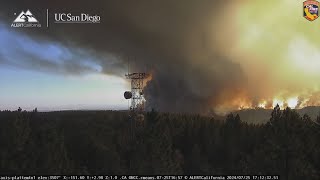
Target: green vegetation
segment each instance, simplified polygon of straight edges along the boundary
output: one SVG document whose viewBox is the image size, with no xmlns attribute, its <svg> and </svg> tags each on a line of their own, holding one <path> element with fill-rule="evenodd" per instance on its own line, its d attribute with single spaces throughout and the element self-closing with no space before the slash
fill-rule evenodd
<svg viewBox="0 0 320 180">
<path fill-rule="evenodd" d="M 320 127 L 305 114 L 302 118 L 296 111 L 289 109 L 282 111 L 276 107 L 271 115 L 270 121 L 265 124 L 247 124 L 237 115 L 231 114 L 223 121 L 196 115 L 158 113 L 154 111 L 147 113 L 144 120 L 134 123 L 130 123 L 127 112 L 107 111 L 71 111 L 42 113 L 37 111 L 31 112 L 14 112 L 4 111 L 0 112 L 0 173 L 5 174 L 273 174 L 281 175 L 284 180 L 287 175 L 290 180 L 300 179 L 316 180 L 320 179 Z"/>
</svg>

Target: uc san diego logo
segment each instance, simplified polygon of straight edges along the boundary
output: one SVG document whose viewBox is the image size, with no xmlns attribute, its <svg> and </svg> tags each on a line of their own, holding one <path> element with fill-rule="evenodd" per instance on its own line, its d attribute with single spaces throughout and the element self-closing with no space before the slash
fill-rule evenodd
<svg viewBox="0 0 320 180">
<path fill-rule="evenodd" d="M 303 12 L 305 18 L 310 21 L 313 21 L 317 19 L 319 15 L 319 9 L 318 11 L 319 6 L 319 2 L 315 0 L 308 0 L 304 2 L 303 3 L 303 10 L 304 14 Z"/>
<path fill-rule="evenodd" d="M 30 10 L 25 11 L 27 12 L 22 11 L 18 16 L 16 16 L 16 18 L 11 25 L 11 27 L 41 27 L 41 25 L 36 18 L 31 12 Z M 16 13 L 14 14 L 16 15 Z"/>
</svg>

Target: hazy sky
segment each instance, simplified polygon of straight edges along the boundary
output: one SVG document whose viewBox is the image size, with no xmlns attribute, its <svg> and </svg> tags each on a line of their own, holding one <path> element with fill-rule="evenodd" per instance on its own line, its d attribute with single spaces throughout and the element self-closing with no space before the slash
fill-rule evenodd
<svg viewBox="0 0 320 180">
<path fill-rule="evenodd" d="M 279 1 L 271 0 L 269 1 L 249 1 L 241 6 L 237 19 L 238 35 L 238 41 L 235 56 L 247 56 L 246 61 L 241 61 L 242 66 L 253 80 L 250 81 L 255 91 L 259 91 L 259 87 L 261 87 L 261 93 L 275 97 L 280 97 L 314 96 L 316 100 L 313 104 L 319 104 L 320 66 L 320 37 L 319 35 L 320 23 L 319 19 L 312 22 L 307 21 L 303 16 L 302 0 L 287 0 Z M 269 86 L 260 85 L 265 83 L 270 84 Z M 267 87 L 268 91 L 264 91 Z"/>
<path fill-rule="evenodd" d="M 284 0 L 280 1 L 272 0 L 248 0 L 234 3 L 230 5 L 230 12 L 225 9 L 225 15 L 233 18 L 227 18 L 230 22 L 225 23 L 229 25 L 224 27 L 222 22 L 217 25 L 226 33 L 220 34 L 222 49 L 232 61 L 240 64 L 248 80 L 247 92 L 232 99 L 232 103 L 218 105 L 217 109 L 222 108 L 246 105 L 256 97 L 258 102 L 277 99 L 284 101 L 294 98 L 299 99 L 314 97 L 311 104 L 320 104 L 318 100 L 320 84 L 320 19 L 310 22 L 302 16 L 302 0 Z M 99 57 L 92 56 L 88 53 L 80 53 L 82 49 L 67 47 L 61 44 L 32 38 L 23 33 L 23 29 L 18 31 L 5 22 L 0 22 L 0 109 L 15 109 L 19 106 L 29 110 L 36 107 L 40 110 L 75 109 L 123 109 L 127 107 L 127 101 L 123 99 L 123 92 L 129 89 L 129 85 L 126 80 L 118 76 L 112 76 L 100 73 L 102 68 L 97 64 L 88 62 L 99 62 Z M 81 64 L 73 63 L 60 65 L 56 64 L 68 62 L 68 58 L 72 59 L 76 58 L 80 62 L 86 62 Z M 35 61 L 31 64 L 23 62 L 32 61 L 36 59 L 43 59 L 43 61 Z M 228 43 L 231 37 L 235 40 Z M 249 98 L 247 94 L 254 94 Z M 217 26 L 214 22 L 211 26 Z M 16 19 L 12 15 L 12 20 Z M 52 67 L 47 69 L 42 67 Z"/>
<path fill-rule="evenodd" d="M 63 67 L 57 67 L 54 69 L 43 69 L 43 66 L 36 67 L 38 62 L 31 64 L 33 65 L 23 63 L 34 56 L 41 57 L 45 63 L 49 63 L 46 60 L 63 62 L 64 58 L 70 53 L 67 49 L 60 45 L 42 42 L 34 40 L 23 34 L 16 32 L 12 28 L 0 23 L 0 54 L 10 61 L 5 63 L 0 61 L 0 110 L 8 109 L 15 110 L 19 106 L 24 109 L 31 110 L 36 107 L 40 110 L 44 111 L 51 110 L 74 109 L 123 109 L 127 107 L 127 101 L 123 99 L 123 92 L 129 88 L 129 86 L 124 79 L 118 77 L 105 75 L 98 73 L 89 73 L 82 75 L 82 73 L 68 74 L 68 70 Z"/>
</svg>

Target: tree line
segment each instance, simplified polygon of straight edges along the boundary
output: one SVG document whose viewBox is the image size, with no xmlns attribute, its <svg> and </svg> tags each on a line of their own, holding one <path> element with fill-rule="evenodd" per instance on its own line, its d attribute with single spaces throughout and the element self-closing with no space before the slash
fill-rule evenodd
<svg viewBox="0 0 320 180">
<path fill-rule="evenodd" d="M 73 111 L 51 112 L 38 112 L 4 111 L 0 112 L 0 173 L 5 174 L 146 174 L 233 174 L 266 174 L 279 175 L 284 179 L 320 179 L 320 134 L 319 117 L 314 122 L 307 114 L 301 117 L 296 111 L 289 108 L 282 110 L 277 106 L 273 111 L 269 121 L 265 124 L 247 124 L 239 115 L 229 114 L 224 121 L 200 115 L 160 113 L 153 111 L 146 113 L 143 121 L 134 121 L 128 117 L 128 112 L 110 111 Z"/>
</svg>

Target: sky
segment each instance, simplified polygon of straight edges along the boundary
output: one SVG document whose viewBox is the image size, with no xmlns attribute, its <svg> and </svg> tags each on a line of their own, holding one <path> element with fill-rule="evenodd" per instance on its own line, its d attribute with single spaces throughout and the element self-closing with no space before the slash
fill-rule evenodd
<svg viewBox="0 0 320 180">
<path fill-rule="evenodd" d="M 159 60 L 149 60 L 159 66 L 154 69 L 154 80 L 147 86 L 146 91 L 150 93 L 150 102 L 161 109 L 171 108 L 177 110 L 204 109 L 204 106 L 210 106 L 217 112 L 223 112 L 241 107 L 251 107 L 255 106 L 268 107 L 277 103 L 284 105 L 289 103 L 291 107 L 300 107 L 308 105 L 320 105 L 319 99 L 320 77 L 320 18 L 312 22 L 305 19 L 302 14 L 303 10 L 301 0 L 264 1 L 260 0 L 247 0 L 245 1 L 229 1 L 225 3 L 216 3 L 215 12 L 201 12 L 203 7 L 184 6 L 186 11 L 181 10 L 179 4 L 172 9 L 164 10 L 168 7 L 153 7 L 160 9 L 158 14 L 149 17 L 157 20 L 150 20 L 145 14 L 153 10 L 143 9 L 144 13 L 139 10 L 135 17 L 132 13 L 126 22 L 122 18 L 127 16 L 131 10 L 128 4 L 119 21 L 125 25 L 118 26 L 138 33 L 125 35 L 120 39 L 113 40 L 114 33 L 110 33 L 111 45 L 106 47 L 106 52 L 101 53 L 100 44 L 94 44 L 88 48 L 84 43 L 87 39 L 70 35 L 70 43 L 66 36 L 56 40 L 37 37 L 22 29 L 18 30 L 9 26 L 16 16 L 11 15 L 0 20 L 0 110 L 8 109 L 14 110 L 20 107 L 27 110 L 31 110 L 37 107 L 40 111 L 74 109 L 127 109 L 128 101 L 123 98 L 123 92 L 130 89 L 130 85 L 124 77 L 126 69 L 121 63 L 117 64 L 118 59 L 116 51 L 110 47 L 117 46 L 118 41 L 123 50 L 128 50 L 128 54 L 135 53 L 143 59 L 159 56 Z M 177 70 L 176 65 L 189 74 L 195 73 L 195 69 L 200 70 L 196 76 L 181 77 L 179 72 L 166 77 L 164 69 L 172 72 L 170 68 Z M 179 86 L 174 82 L 181 82 L 181 86 L 185 92 L 180 98 L 175 94 L 159 93 L 168 89 L 170 93 L 180 92 L 180 90 L 170 90 Z M 165 19 L 157 15 L 176 13 L 174 8 L 178 8 L 176 16 Z M 212 55 L 222 57 L 222 60 L 212 62 L 206 58 Z M 151 38 L 158 38 L 159 45 L 150 45 Z M 191 11 L 189 19 L 182 22 L 184 13 Z M 134 40 L 140 43 L 131 48 L 130 40 Z M 174 61 L 160 59 L 166 57 L 179 59 Z M 189 102 L 194 102 L 195 106 L 186 106 Z M 111 20 L 111 25 L 104 24 L 107 29 L 113 26 Z M 198 25 L 200 30 L 193 28 L 193 24 Z M 235 73 L 232 75 L 225 75 L 226 72 Z M 93 37 L 93 42 L 97 41 L 98 37 Z M 238 81 L 246 82 L 238 86 Z M 184 58 L 185 65 L 179 61 Z M 219 88 L 209 84 L 218 84 Z M 231 92 L 225 88 L 237 90 Z M 190 97 L 190 101 L 185 101 L 186 97 Z M 81 33 L 81 28 L 74 33 Z M 177 55 L 172 55 L 173 48 Z M 162 28 L 169 25 L 173 28 Z M 210 6 L 214 5 L 211 0 Z"/>
<path fill-rule="evenodd" d="M 74 72 L 70 74 L 70 69 L 63 67 L 59 67 L 43 69 L 43 66 L 37 67 L 38 62 L 31 64 L 25 64 L 24 61 L 27 61 L 31 55 L 41 57 L 44 63 L 55 61 L 65 62 L 64 58 L 68 58 L 70 51 L 61 45 L 48 42 L 39 42 L 23 34 L 16 32 L 0 23 L 0 51 L 1 56 L 5 56 L 8 62 L 5 63 L 0 61 L 0 110 L 15 110 L 19 107 L 26 110 L 32 110 L 37 107 L 41 111 L 66 110 L 74 110 L 115 109 L 113 110 L 123 109 L 128 107 L 128 102 L 122 98 L 124 91 L 130 88 L 125 79 L 119 77 L 104 75 L 98 72 L 99 66 L 93 64 L 92 67 L 97 69 L 97 72 L 92 72 L 85 74 Z"/>
</svg>

